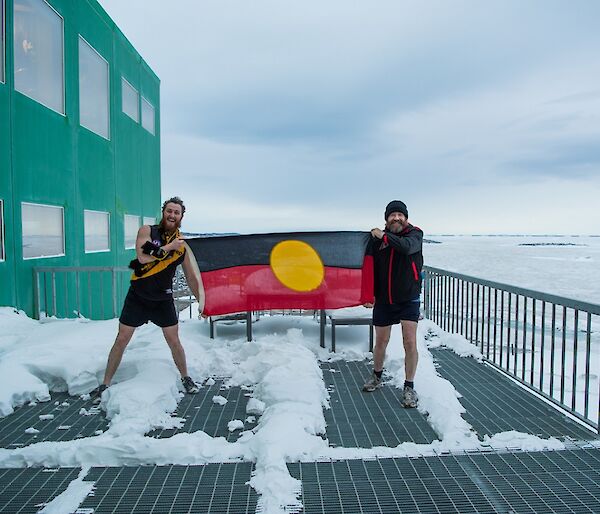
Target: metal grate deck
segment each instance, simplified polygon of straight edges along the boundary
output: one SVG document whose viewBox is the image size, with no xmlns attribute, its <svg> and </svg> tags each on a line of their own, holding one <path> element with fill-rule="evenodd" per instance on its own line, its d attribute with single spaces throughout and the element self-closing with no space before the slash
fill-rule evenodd
<svg viewBox="0 0 600 514">
<path fill-rule="evenodd" d="M 332 462 L 287 464 L 291 474 L 302 481 L 302 498 L 305 514 L 383 513 L 388 514 L 392 512 L 421 514 L 480 513 L 526 514 L 553 513 L 600 513 L 600 449 L 528 453 L 480 454 L 409 459 L 383 459 L 371 461 L 352 460 Z"/>
<path fill-rule="evenodd" d="M 404 409 L 401 405 L 401 390 L 395 387 L 385 385 L 373 393 L 362 392 L 362 385 L 372 372 L 372 365 L 365 361 L 353 362 L 338 361 L 321 363 L 325 383 L 330 393 L 330 409 L 324 411 L 327 427 L 326 434 L 332 446 L 368 448 L 378 446 L 394 447 L 404 442 L 430 443 L 438 439 L 438 437 L 423 415 L 416 409 Z"/>
<path fill-rule="evenodd" d="M 80 506 L 80 510 L 88 509 L 95 514 L 122 513 L 134 514 L 171 513 L 204 513 L 255 514 L 258 494 L 246 483 L 251 479 L 252 463 L 229 463 L 227 464 L 210 464 L 202 466 L 151 466 L 116 468 L 92 468 L 85 479 L 95 482 L 94 496 L 88 496 Z"/>
<path fill-rule="evenodd" d="M 106 430 L 108 423 L 102 411 L 97 410 L 91 411 L 96 413 L 89 415 L 79 414 L 82 407 L 88 411 L 93 407 L 92 402 L 83 400 L 75 396 L 70 396 L 66 393 L 56 393 L 52 392 L 50 402 L 37 403 L 36 405 L 26 405 L 16 409 L 14 413 L 9 416 L 0 419 L 0 447 L 11 449 L 43 441 L 61 441 L 92 436 L 98 430 Z M 40 420 L 39 415 L 55 415 L 52 420 Z M 24 432 L 30 427 L 40 431 L 37 435 Z"/>
<path fill-rule="evenodd" d="M 462 415 L 480 436 L 515 430 L 544 437 L 568 437 L 578 440 L 588 440 L 598 438 L 593 433 L 534 395 L 530 393 L 489 366 L 482 364 L 471 358 L 464 358 L 447 349 L 430 349 L 438 365 L 438 371 L 442 377 L 450 381 L 462 396 L 460 400 L 467 412 Z"/>
<path fill-rule="evenodd" d="M 37 513 L 44 505 L 66 490 L 70 482 L 78 477 L 81 468 L 42 469 L 38 468 L 28 468 L 24 469 L 0 469 L 0 513 L 15 514 Z"/>
<path fill-rule="evenodd" d="M 441 374 L 455 385 L 467 410 L 464 416 L 480 435 L 515 429 L 544 436 L 568 437 L 580 441 L 567 450 L 540 452 L 488 452 L 427 457 L 288 464 L 288 470 L 302 482 L 304 514 L 373 513 L 501 513 L 505 514 L 562 513 L 600 513 L 600 449 L 581 442 L 596 436 L 492 369 L 469 358 L 462 358 L 447 350 L 433 350 Z M 258 495 L 247 484 L 251 477 L 252 462 L 193 466 L 151 466 L 92 468 L 85 480 L 95 482 L 95 492 L 83 501 L 80 512 L 109 513 L 255 513 Z M 405 441 L 428 444 L 438 438 L 426 419 L 415 409 L 403 409 L 400 404 L 401 390 L 387 385 L 373 393 L 362 393 L 362 384 L 372 371 L 369 362 L 341 362 L 321 363 L 331 400 L 331 409 L 325 411 L 328 438 L 332 445 L 351 447 L 395 446 Z M 53 395 L 52 401 L 18 409 L 12 415 L 0 420 L 0 443 L 9 448 L 44 440 L 59 441 L 89 435 L 106 428 L 107 422 L 101 413 L 86 417 L 78 412 L 83 407 L 89 410 L 91 403 L 62 393 Z M 240 431 L 228 433 L 227 422 L 234 419 L 246 420 L 247 391 L 239 388 L 222 389 L 222 380 L 211 386 L 204 386 L 199 394 L 183 396 L 176 413 L 187 420 L 181 429 L 151 432 L 153 437 L 169 437 L 175 433 L 202 430 L 211 435 L 236 440 Z M 0 513 L 33 513 L 66 489 L 79 473 L 79 468 L 50 469 L 0 469 Z M 229 400 L 225 406 L 212 403 L 213 395 L 222 395 Z M 23 433 L 30 426 L 40 429 L 38 436 Z M 55 414 L 54 420 L 39 421 L 41 414 Z"/>
<path fill-rule="evenodd" d="M 186 394 L 179 403 L 175 415 L 186 419 L 185 423 L 180 429 L 169 429 L 150 431 L 149 436 L 161 438 L 170 437 L 177 433 L 189 433 L 200 430 L 205 432 L 212 437 L 224 437 L 230 441 L 236 441 L 242 431 L 229 432 L 227 425 L 229 421 L 238 419 L 244 422 L 245 430 L 254 428 L 257 424 L 246 422 L 246 408 L 249 392 L 238 387 L 222 388 L 223 380 L 215 380 L 215 384 L 211 386 L 203 385 L 198 394 L 192 395 Z M 217 395 L 225 397 L 229 402 L 222 406 L 213 402 L 212 398 Z"/>
</svg>

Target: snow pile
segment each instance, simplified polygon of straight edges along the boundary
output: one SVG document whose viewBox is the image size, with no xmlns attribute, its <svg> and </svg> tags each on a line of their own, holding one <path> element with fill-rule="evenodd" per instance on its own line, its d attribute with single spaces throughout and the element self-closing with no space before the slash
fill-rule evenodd
<svg viewBox="0 0 600 514">
<path fill-rule="evenodd" d="M 215 378 L 223 380 L 223 388 L 238 386 L 248 391 L 247 418 L 243 420 L 224 420 L 229 431 L 239 433 L 238 441 L 230 442 L 222 437 L 212 437 L 201 431 L 177 434 L 169 438 L 155 439 L 143 435 L 153 429 L 181 427 L 185 420 L 172 415 L 181 397 L 181 384 L 170 353 L 159 328 L 148 325 L 137 330 L 112 385 L 105 393 L 100 407 L 110 422 L 109 429 L 93 437 L 60 442 L 41 442 L 10 450 L 0 449 L 0 467 L 40 466 L 53 467 L 80 466 L 84 467 L 153 464 L 202 464 L 216 462 L 252 461 L 254 469 L 250 484 L 259 494 L 258 511 L 265 513 L 300 511 L 300 482 L 289 475 L 286 462 L 431 455 L 450 450 L 474 450 L 498 446 L 524 449 L 559 448 L 563 443 L 516 432 L 501 433 L 481 441 L 461 415 L 464 411 L 453 385 L 439 376 L 426 344 L 447 346 L 461 355 L 479 356 L 477 350 L 461 338 L 450 336 L 428 321 L 419 324 L 418 342 L 420 357 L 416 386 L 420 396 L 419 410 L 427 417 L 440 439 L 431 444 L 403 443 L 394 448 L 332 448 L 322 436 L 326 429 L 323 410 L 329 408 L 329 394 L 324 383 L 319 360 L 355 359 L 367 356 L 365 327 L 352 327 L 340 341 L 337 355 L 319 347 L 318 325 L 314 320 L 300 317 L 266 317 L 255 325 L 256 342 L 248 343 L 241 338 L 210 340 L 206 322 L 191 320 L 180 323 L 181 338 L 186 350 L 190 375 L 200 383 L 215 384 Z M 107 356 L 117 330 L 117 321 L 55 320 L 45 323 L 36 322 L 10 309 L 0 309 L 0 357 L 0 412 L 5 416 L 22 404 L 49 399 L 49 389 L 84 395 L 97 385 L 103 374 Z M 386 365 L 386 381 L 401 388 L 404 380 L 404 356 L 400 328 L 392 330 Z M 71 508 L 89 492 L 90 485 L 82 474 L 65 493 L 46 506 L 46 513 L 63 501 Z M 224 406 L 228 399 L 216 394 L 211 401 Z M 93 415 L 94 409 L 81 409 L 80 415 Z"/>
</svg>

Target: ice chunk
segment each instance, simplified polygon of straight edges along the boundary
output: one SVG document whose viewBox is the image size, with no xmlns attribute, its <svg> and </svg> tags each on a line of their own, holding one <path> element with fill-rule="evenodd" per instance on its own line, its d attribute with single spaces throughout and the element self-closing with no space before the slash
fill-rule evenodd
<svg viewBox="0 0 600 514">
<path fill-rule="evenodd" d="M 232 432 L 236 430 L 240 430 L 244 428 L 244 423 L 240 420 L 235 419 L 237 420 L 233 420 L 228 423 L 228 428 L 229 432 Z"/>
<path fill-rule="evenodd" d="M 246 409 L 246 414 L 257 415 L 262 415 L 266 407 L 265 403 L 255 398 L 250 398 L 247 404 Z"/>
</svg>

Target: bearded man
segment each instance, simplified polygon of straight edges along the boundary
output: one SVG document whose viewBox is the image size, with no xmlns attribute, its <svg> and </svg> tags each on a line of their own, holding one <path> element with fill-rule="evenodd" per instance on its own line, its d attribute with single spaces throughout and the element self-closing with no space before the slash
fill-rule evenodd
<svg viewBox="0 0 600 514">
<path fill-rule="evenodd" d="M 374 362 L 373 376 L 363 385 L 363 391 L 372 392 L 381 386 L 385 353 L 390 338 L 392 325 L 401 323 L 403 343 L 405 351 L 405 378 L 402 405 L 407 408 L 415 408 L 418 403 L 418 396 L 414 388 L 414 378 L 416 373 L 418 360 L 417 343 L 417 326 L 420 315 L 421 272 L 423 264 L 422 246 L 423 238 L 422 230 L 408 223 L 408 211 L 404 202 L 395 199 L 387 205 L 384 216 L 386 223 L 384 231 L 378 228 L 371 229 L 371 250 L 374 266 L 374 304 L 366 304 L 373 307 L 373 323 L 375 327 L 376 341 L 373 352 Z"/>
<path fill-rule="evenodd" d="M 179 230 L 185 211 L 183 201 L 178 197 L 172 197 L 164 202 L 162 209 L 162 219 L 159 225 L 144 225 L 139 229 L 136 240 L 136 258 L 129 265 L 134 270 L 119 321 L 118 333 L 108 357 L 103 383 L 89 394 L 94 402 L 99 402 L 103 393 L 109 386 L 136 328 L 150 321 L 162 328 L 163 334 L 172 354 L 173 360 L 180 374 L 183 387 L 188 394 L 195 394 L 200 390 L 188 373 L 185 352 L 178 335 L 178 318 L 172 294 L 172 285 L 177 265 L 181 264 L 188 284 L 199 303 L 201 312 L 203 304 L 199 291 L 199 279 L 184 240 L 181 236 Z"/>
</svg>

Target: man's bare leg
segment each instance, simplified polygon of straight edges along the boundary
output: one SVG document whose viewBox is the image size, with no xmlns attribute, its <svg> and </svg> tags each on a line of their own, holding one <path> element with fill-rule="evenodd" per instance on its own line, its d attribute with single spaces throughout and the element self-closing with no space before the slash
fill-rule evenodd
<svg viewBox="0 0 600 514">
<path fill-rule="evenodd" d="M 413 382 L 416 373 L 418 361 L 417 340 L 417 322 L 406 320 L 402 320 L 401 323 L 402 327 L 403 343 L 405 351 L 405 379 L 410 382 Z"/>
<path fill-rule="evenodd" d="M 180 341 L 178 333 L 178 324 L 168 327 L 163 327 L 163 334 L 172 354 L 176 366 L 179 371 L 182 378 L 188 376 L 185 351 Z"/>
<path fill-rule="evenodd" d="M 376 338 L 375 346 L 373 351 L 374 359 L 374 371 L 378 372 L 383 370 L 383 365 L 384 363 L 387 346 L 389 342 L 391 333 L 391 326 L 382 326 L 384 327 L 375 326 L 375 330 Z"/>
<path fill-rule="evenodd" d="M 418 404 L 418 396 L 414 388 L 414 379 L 416 372 L 418 360 L 417 341 L 417 321 L 401 320 L 402 327 L 403 341 L 405 352 L 405 383 L 403 393 L 402 405 L 406 408 L 415 408 Z"/>
<path fill-rule="evenodd" d="M 109 386 L 120 364 L 125 350 L 131 339 L 136 328 L 119 323 L 119 330 L 115 341 L 110 351 L 104 377 L 103 384 Z"/>
<path fill-rule="evenodd" d="M 385 326 L 383 327 L 375 326 L 376 338 L 375 346 L 373 350 L 374 360 L 374 365 L 373 374 L 363 386 L 363 391 L 372 392 L 381 386 L 381 379 L 386 350 L 390 338 L 391 330 L 391 326 Z"/>
<path fill-rule="evenodd" d="M 199 390 L 199 388 L 192 378 L 188 376 L 187 365 L 186 360 L 185 351 L 180 341 L 178 333 L 178 325 L 175 325 L 163 328 L 163 334 L 171 350 L 174 362 L 180 373 L 183 385 L 187 393 L 192 394 L 196 394 Z"/>
</svg>

